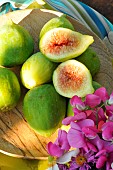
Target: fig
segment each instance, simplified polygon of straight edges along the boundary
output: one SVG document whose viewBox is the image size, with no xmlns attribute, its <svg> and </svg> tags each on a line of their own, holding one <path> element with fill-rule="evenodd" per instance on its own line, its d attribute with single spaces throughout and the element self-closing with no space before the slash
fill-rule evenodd
<svg viewBox="0 0 113 170">
<path fill-rule="evenodd" d="M 43 136 L 50 136 L 60 127 L 62 123 L 62 119 L 65 117 L 66 111 L 66 98 L 63 97 L 57 93 L 53 85 L 51 84 L 45 84 L 38 86 L 31 89 L 27 92 L 24 98 L 23 105 L 23 111 L 25 118 L 31 127 L 38 133 Z"/>
<path fill-rule="evenodd" d="M 42 28 L 40 32 L 39 38 L 40 38 L 48 31 L 54 28 L 62 27 L 70 29 L 74 31 L 74 28 L 70 21 L 66 18 L 66 15 L 61 15 L 63 16 L 53 18 L 46 23 Z"/>
<path fill-rule="evenodd" d="M 86 51 L 76 58 L 76 60 L 77 60 L 83 63 L 90 71 L 92 76 L 94 77 L 96 73 L 98 73 L 100 69 L 100 61 L 99 57 L 96 52 L 97 51 L 95 51 L 91 48 L 89 47 Z"/>
<path fill-rule="evenodd" d="M 92 44 L 94 40 L 92 36 L 88 35 L 84 35 L 78 32 L 73 31 L 67 28 L 63 28 L 59 27 L 61 28 L 55 28 L 51 30 L 50 30 L 43 35 L 39 42 L 39 48 L 42 53 L 50 60 L 54 62 L 63 62 L 69 59 L 75 58 L 76 57 L 80 55 L 88 48 L 90 44 Z"/>
<path fill-rule="evenodd" d="M 70 103 L 70 99 L 68 100 L 67 109 L 67 116 L 66 114 L 67 118 L 69 116 L 74 116 L 74 113 L 72 105 Z"/>
<path fill-rule="evenodd" d="M 92 83 L 92 84 L 94 88 L 94 90 L 96 90 L 101 87 L 103 86 L 99 83 L 93 80 Z"/>
<path fill-rule="evenodd" d="M 0 27 L 0 65 L 7 67 L 11 67 L 16 66 L 21 64 L 33 53 L 34 49 L 34 42 L 32 37 L 28 31 L 23 27 L 19 25 L 14 23 L 12 20 L 8 20 L 8 22 L 4 25 Z"/>
<path fill-rule="evenodd" d="M 25 61 L 21 68 L 20 75 L 22 83 L 26 88 L 30 89 L 41 84 L 42 84 L 52 81 L 52 76 L 53 72 L 57 66 L 57 63 L 54 63 L 48 60 L 41 52 L 38 52 L 34 54 Z"/>
<path fill-rule="evenodd" d="M 87 95 L 85 94 L 90 94 L 94 92 L 94 89 L 92 85 L 92 77 L 90 72 L 85 65 L 78 61 L 73 59 L 66 61 L 62 63 L 60 63 L 53 73 L 53 83 L 56 90 L 59 94 L 63 96 L 68 98 L 72 98 L 75 94 L 76 95 L 80 97 L 84 97 Z"/>
<path fill-rule="evenodd" d="M 17 104 L 20 98 L 21 92 L 21 90 L 19 82 L 17 77 L 15 73 L 9 69 L 2 67 L 0 67 L 0 110 L 1 112 L 5 112 L 10 110 L 14 108 Z"/>
</svg>

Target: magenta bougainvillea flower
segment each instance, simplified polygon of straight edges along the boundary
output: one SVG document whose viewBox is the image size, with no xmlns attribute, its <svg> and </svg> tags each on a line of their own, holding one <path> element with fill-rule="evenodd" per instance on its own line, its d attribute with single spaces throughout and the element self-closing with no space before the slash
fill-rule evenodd
<svg viewBox="0 0 113 170">
<path fill-rule="evenodd" d="M 68 131 L 63 130 L 59 129 L 58 137 L 54 143 L 50 142 L 49 142 L 47 146 L 48 152 L 54 159 L 55 163 L 53 167 L 52 166 L 52 170 L 113 170 L 113 92 L 109 95 L 107 92 L 106 88 L 102 87 L 98 89 L 92 94 L 89 94 L 83 99 L 77 96 L 76 95 L 71 98 L 70 103 L 72 107 L 74 115 L 72 116 L 66 117 L 66 118 L 62 120 L 62 124 L 66 126 L 68 125 L 69 129 Z"/>
</svg>

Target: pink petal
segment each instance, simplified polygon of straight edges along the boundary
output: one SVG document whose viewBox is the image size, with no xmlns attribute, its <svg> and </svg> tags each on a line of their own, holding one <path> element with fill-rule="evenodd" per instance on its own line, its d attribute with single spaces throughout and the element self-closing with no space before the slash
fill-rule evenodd
<svg viewBox="0 0 113 170">
<path fill-rule="evenodd" d="M 79 113 L 78 114 L 74 116 L 75 120 L 87 119 L 86 118 L 86 114 L 83 112 Z"/>
<path fill-rule="evenodd" d="M 98 130 L 101 131 L 102 129 L 102 127 L 105 122 L 102 120 L 100 122 L 99 120 L 98 126 Z"/>
<path fill-rule="evenodd" d="M 66 118 L 62 120 L 62 124 L 67 125 L 68 125 L 72 122 L 74 122 L 78 120 L 85 119 L 86 119 L 86 114 L 83 112 L 81 112 L 75 115 L 76 116 L 72 116 L 66 117 Z"/>
<path fill-rule="evenodd" d="M 67 125 L 71 124 L 70 123 L 75 121 L 77 119 L 73 116 L 68 116 L 70 117 L 67 117 L 62 120 L 62 124 Z"/>
<path fill-rule="evenodd" d="M 98 150 L 102 150 L 104 146 L 104 141 L 101 139 L 97 139 L 97 141 L 96 145 L 98 149 Z"/>
<path fill-rule="evenodd" d="M 110 126 L 109 127 L 113 128 L 113 122 L 109 121 L 109 122 L 104 123 L 102 127 L 102 129 L 103 131 L 106 127 Z"/>
<path fill-rule="evenodd" d="M 73 108 L 74 115 L 75 115 L 81 112 L 81 111 L 76 108 Z"/>
<path fill-rule="evenodd" d="M 104 111 L 101 107 L 98 112 L 99 119 L 106 121 L 105 120 L 107 119 L 105 115 Z"/>
<path fill-rule="evenodd" d="M 104 146 L 104 141 L 100 139 L 101 138 L 97 135 L 94 139 L 90 140 L 91 143 L 95 145 L 98 149 L 98 150 L 102 150 Z"/>
<path fill-rule="evenodd" d="M 83 134 L 80 132 L 76 130 L 71 128 L 68 133 L 67 137 L 70 145 L 71 147 L 78 148 L 85 147 L 86 146 L 86 142 Z"/>
<path fill-rule="evenodd" d="M 93 94 L 90 94 L 86 95 L 86 100 L 85 101 L 86 105 L 90 106 L 91 108 L 95 107 L 101 103 L 101 100 L 99 96 Z"/>
<path fill-rule="evenodd" d="M 101 87 L 95 91 L 94 94 L 100 97 L 103 102 L 109 99 L 109 96 L 105 88 L 106 87 Z"/>
<path fill-rule="evenodd" d="M 55 144 L 59 145 L 62 150 L 67 150 L 67 152 L 70 148 L 70 146 L 67 139 L 67 132 L 63 130 L 59 130 L 58 133 L 58 137 L 56 141 L 55 140 Z"/>
<path fill-rule="evenodd" d="M 93 120 L 95 124 L 97 123 L 97 119 L 95 113 L 96 112 L 92 112 L 88 117 L 87 115 L 87 119 L 89 119 Z M 87 114 L 87 113 L 86 112 L 86 114 Z"/>
<path fill-rule="evenodd" d="M 84 110 L 85 109 L 85 105 L 81 98 L 77 96 L 73 96 L 70 100 L 70 104 L 74 107 L 75 107 L 79 110 Z"/>
<path fill-rule="evenodd" d="M 102 149 L 104 150 L 101 150 L 94 156 L 98 157 L 102 155 L 105 155 L 106 153 L 106 149 Z"/>
<path fill-rule="evenodd" d="M 78 124 L 78 122 L 71 122 L 70 126 L 71 124 L 71 128 L 72 128 L 76 130 L 81 131 L 81 128 Z"/>
<path fill-rule="evenodd" d="M 109 105 L 112 105 L 113 103 L 113 92 L 112 92 L 108 101 Z"/>
<path fill-rule="evenodd" d="M 97 148 L 92 144 L 93 143 L 87 142 L 87 147 L 88 145 L 89 150 L 91 150 L 95 152 L 97 152 Z"/>
<path fill-rule="evenodd" d="M 61 149 L 58 145 L 54 144 L 51 142 L 49 142 L 47 146 L 48 153 L 53 156 L 60 157 L 64 152 L 65 151 Z"/>
<path fill-rule="evenodd" d="M 97 129 L 86 126 L 87 127 L 83 127 L 82 130 L 83 134 L 84 133 L 86 137 L 90 139 L 94 139 L 96 137 L 98 130 Z"/>
<path fill-rule="evenodd" d="M 113 105 L 109 105 L 111 106 L 107 105 L 105 106 L 106 108 L 106 113 L 108 116 L 112 116 L 113 114 Z"/>
<path fill-rule="evenodd" d="M 103 145 L 104 149 L 107 149 L 105 150 L 109 153 L 113 152 L 113 143 L 111 146 L 111 142 L 105 141 L 104 142 L 104 147 Z"/>
<path fill-rule="evenodd" d="M 96 168 L 98 168 L 98 169 L 103 167 L 106 161 L 107 161 L 107 157 L 104 155 L 103 155 L 99 157 L 96 164 Z"/>
<path fill-rule="evenodd" d="M 90 119 L 84 119 L 86 120 L 82 120 L 76 123 L 80 126 L 78 127 L 81 127 L 81 129 L 86 126 L 94 126 L 94 121 Z"/>
<path fill-rule="evenodd" d="M 102 133 L 102 136 L 104 140 L 111 141 L 113 140 L 113 128 L 112 130 L 110 126 L 109 126 L 105 128 Z"/>
</svg>

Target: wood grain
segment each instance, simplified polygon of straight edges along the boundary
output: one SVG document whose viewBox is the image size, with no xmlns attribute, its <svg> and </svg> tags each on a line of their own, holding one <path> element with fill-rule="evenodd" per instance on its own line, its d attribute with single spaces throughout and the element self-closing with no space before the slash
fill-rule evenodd
<svg viewBox="0 0 113 170">
<path fill-rule="evenodd" d="M 49 141 L 53 141 L 55 140 L 57 135 L 57 131 L 49 138 L 47 138 L 43 137 L 36 132 L 30 127 L 26 121 L 23 116 L 22 110 L 22 106 L 23 98 L 27 90 L 22 87 L 22 95 L 20 100 L 18 104 L 14 109 L 9 112 L 4 113 L 0 113 L 0 152 L 4 153 L 8 155 L 13 156 L 34 159 L 47 159 L 48 154 L 46 148 L 46 146 Z M 12 12 L 7 14 L 0 17 L 0 26 L 7 22 L 8 18 L 10 18 L 16 23 L 21 25 L 27 29 L 33 37 L 35 42 L 35 48 L 34 53 L 38 51 L 38 37 L 41 29 L 46 22 L 52 18 L 58 16 L 62 15 L 61 13 L 52 11 L 35 9 L 31 10 L 27 9 L 29 10 L 24 10 Z M 111 56 L 105 45 L 103 43 L 95 34 L 87 29 L 82 25 L 78 22 L 69 17 L 68 18 L 72 23 L 77 31 L 82 32 L 80 33 L 88 34 L 93 36 L 95 41 L 94 42 L 92 46 L 92 48 L 96 50 L 100 58 L 101 64 L 100 72 L 95 76 L 95 80 L 97 81 L 107 88 L 110 94 L 113 88 L 113 71 L 111 61 Z M 13 68 L 12 69 L 19 77 L 20 65 L 19 67 Z"/>
</svg>

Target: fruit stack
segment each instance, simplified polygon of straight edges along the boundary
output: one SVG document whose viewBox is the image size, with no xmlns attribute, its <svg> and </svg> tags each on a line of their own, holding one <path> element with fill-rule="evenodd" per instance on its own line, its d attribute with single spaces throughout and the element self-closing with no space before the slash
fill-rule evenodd
<svg viewBox="0 0 113 170">
<path fill-rule="evenodd" d="M 46 23 L 43 27 L 40 32 L 38 43 L 39 50 L 34 54 L 34 42 L 32 37 L 25 28 L 10 21 L 0 28 L 0 66 L 0 98 L 1 96 L 0 105 L 0 111 L 5 112 L 14 108 L 18 104 L 21 94 L 21 88 L 28 89 L 23 99 L 23 114 L 25 118 L 31 127 L 38 133 L 44 136 L 50 136 L 60 127 L 62 120 L 65 116 L 69 115 L 67 106 L 69 105 L 69 99 L 76 95 L 83 98 L 89 93 L 93 93 L 96 88 L 101 87 L 98 83 L 93 81 L 93 77 L 98 73 L 100 66 L 100 61 L 98 56 L 94 50 L 90 46 L 94 41 L 93 37 L 89 35 L 84 35 L 80 33 L 75 31 L 75 29 L 65 15 L 60 16 L 52 19 Z M 18 79 L 15 73 L 10 69 L 19 65 L 21 66 Z"/>
</svg>

